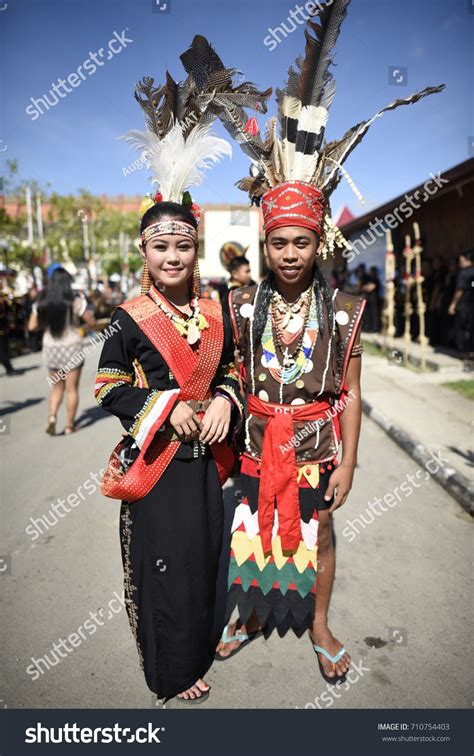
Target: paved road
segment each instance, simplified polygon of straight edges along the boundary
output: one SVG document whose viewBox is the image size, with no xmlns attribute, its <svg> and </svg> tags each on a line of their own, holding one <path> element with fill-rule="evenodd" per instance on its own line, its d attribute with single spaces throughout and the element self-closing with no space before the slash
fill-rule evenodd
<svg viewBox="0 0 474 756">
<path fill-rule="evenodd" d="M 348 647 L 357 666 L 350 683 L 329 694 L 307 638 L 260 639 L 229 662 L 214 665 L 208 676 L 213 691 L 206 708 L 326 708 L 471 707 L 474 696 L 470 684 L 472 610 L 470 576 L 472 564 L 471 521 L 458 504 L 408 457 L 370 420 L 364 419 L 359 465 L 349 503 L 335 515 L 338 566 L 332 606 L 333 631 Z M 3 599 L 1 648 L 4 673 L 0 685 L 0 705 L 15 708 L 65 707 L 150 708 L 156 705 L 143 680 L 125 612 L 120 604 L 122 578 L 118 534 L 118 503 L 101 497 L 96 479 L 121 431 L 117 420 L 105 415 L 93 401 L 92 388 L 98 353 L 95 349 L 88 358 L 81 383 L 80 433 L 50 438 L 44 433 L 48 387 L 39 354 L 16 359 L 16 365 L 28 368 L 23 377 L 1 378 L 0 431 L 3 488 L 0 574 Z M 70 646 L 59 646 L 59 662 L 47 669 L 44 658 L 56 643 L 71 635 Z M 371 514 L 367 504 L 388 494 L 384 513 Z M 50 506 L 69 499 L 69 513 L 59 506 L 55 524 Z M 407 495 L 408 485 L 398 488 L 412 474 L 412 494 Z M 39 664 L 43 672 L 32 675 L 32 658 Z M 226 490 L 227 507 L 232 507 L 232 488 Z M 11 575 L 5 569 L 7 554 L 11 560 Z"/>
</svg>

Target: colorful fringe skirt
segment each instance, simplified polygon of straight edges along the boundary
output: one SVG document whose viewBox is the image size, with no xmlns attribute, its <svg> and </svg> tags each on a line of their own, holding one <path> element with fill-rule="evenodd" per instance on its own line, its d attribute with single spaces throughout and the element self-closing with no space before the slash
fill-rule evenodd
<svg viewBox="0 0 474 756">
<path fill-rule="evenodd" d="M 272 537 L 272 553 L 264 556 L 259 532 L 258 515 L 258 503 L 260 462 L 246 453 L 242 459 L 241 473 L 236 485 L 236 496 L 237 504 L 233 520 L 228 582 L 226 622 L 230 620 L 233 610 L 237 607 L 242 624 L 246 623 L 254 612 L 263 628 L 266 638 L 275 628 L 281 636 L 291 628 L 299 638 L 310 626 L 314 617 L 317 576 L 318 510 L 330 508 L 333 500 L 323 501 L 331 473 L 337 464 L 337 460 L 321 463 L 311 463 L 299 468 L 298 481 L 301 533 L 301 539 L 297 549 L 291 552 L 282 551 L 279 533 L 278 513 L 275 507 Z"/>
</svg>

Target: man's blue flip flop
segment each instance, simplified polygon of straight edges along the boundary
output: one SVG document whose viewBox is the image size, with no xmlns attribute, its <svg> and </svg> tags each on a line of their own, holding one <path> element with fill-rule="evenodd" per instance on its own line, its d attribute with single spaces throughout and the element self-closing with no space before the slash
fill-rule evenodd
<svg viewBox="0 0 474 756">
<path fill-rule="evenodd" d="M 346 652 L 345 647 L 342 647 L 334 657 L 322 647 L 318 645 L 313 644 L 313 649 L 316 654 L 321 653 L 332 663 L 335 672 L 335 665 L 343 656 Z M 345 680 L 345 673 L 339 677 L 337 674 L 333 677 L 329 677 L 325 672 L 318 655 L 317 658 L 319 666 L 322 677 L 330 684 L 336 684 Z"/>
</svg>

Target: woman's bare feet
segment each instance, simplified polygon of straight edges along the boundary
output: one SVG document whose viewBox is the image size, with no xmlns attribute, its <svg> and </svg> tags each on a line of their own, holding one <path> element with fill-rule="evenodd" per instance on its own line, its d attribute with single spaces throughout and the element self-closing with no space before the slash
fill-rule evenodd
<svg viewBox="0 0 474 756">
<path fill-rule="evenodd" d="M 256 616 L 252 615 L 246 625 L 241 625 L 239 620 L 227 626 L 228 630 L 227 633 L 228 637 L 241 634 L 245 636 L 246 634 L 249 635 L 261 629 L 261 626 Z M 216 651 L 220 657 L 225 658 L 227 657 L 245 641 L 245 637 L 241 640 L 234 640 L 226 643 L 221 640 L 217 646 Z"/>
<path fill-rule="evenodd" d="M 318 624 L 317 626 L 313 625 L 312 631 L 310 631 L 310 638 L 313 644 L 323 647 L 334 658 L 343 646 L 339 640 L 334 637 L 327 624 Z M 321 653 L 318 653 L 318 657 L 321 663 L 324 672 L 328 678 L 341 677 L 349 670 L 351 659 L 350 655 L 346 652 L 339 661 L 334 664 Z"/>
<path fill-rule="evenodd" d="M 188 689 L 178 694 L 177 697 L 185 700 L 201 698 L 202 694 L 210 690 L 210 686 L 202 679 L 198 679 L 195 684 Z"/>
</svg>

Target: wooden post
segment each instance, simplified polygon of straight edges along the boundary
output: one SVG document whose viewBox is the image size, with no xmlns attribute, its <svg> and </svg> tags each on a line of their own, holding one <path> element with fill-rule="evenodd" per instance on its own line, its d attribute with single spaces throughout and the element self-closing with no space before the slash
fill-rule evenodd
<svg viewBox="0 0 474 756">
<path fill-rule="evenodd" d="M 394 321 L 395 305 L 394 301 L 395 289 L 395 257 L 393 247 L 391 231 L 388 229 L 386 232 L 386 246 L 385 269 L 385 302 L 383 314 L 384 316 L 384 351 L 393 350 L 393 339 L 395 335 L 395 325 Z"/>
<path fill-rule="evenodd" d="M 405 298 L 404 315 L 405 319 L 404 342 L 404 363 L 406 367 L 408 363 L 408 355 L 410 343 L 410 336 L 411 316 L 413 313 L 413 307 L 411 301 L 411 287 L 413 283 L 412 268 L 413 252 L 411 246 L 411 239 L 410 235 L 405 235 L 405 247 L 404 251 L 405 263 L 405 272 L 404 276 L 405 284 Z"/>
<path fill-rule="evenodd" d="M 421 256 L 423 249 L 420 237 L 420 232 L 418 223 L 414 222 L 413 224 L 415 244 L 413 249 L 413 253 L 415 261 L 415 278 L 417 301 L 417 312 L 419 319 L 419 336 L 421 351 L 421 368 L 426 369 L 426 346 L 428 342 L 425 332 L 425 317 L 426 305 L 423 299 L 423 294 L 422 285 L 424 278 L 422 275 L 421 260 Z"/>
</svg>

